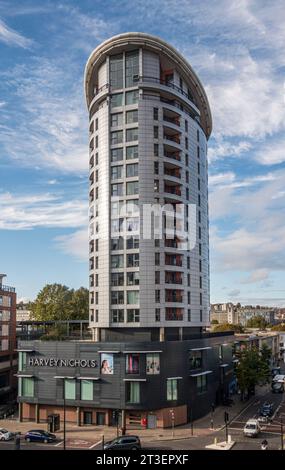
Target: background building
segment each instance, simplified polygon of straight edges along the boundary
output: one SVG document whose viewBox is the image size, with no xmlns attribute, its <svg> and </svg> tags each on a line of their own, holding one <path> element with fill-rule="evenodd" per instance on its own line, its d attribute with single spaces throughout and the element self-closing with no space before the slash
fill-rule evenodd
<svg viewBox="0 0 285 470">
<path fill-rule="evenodd" d="M 189 63 L 171 46 L 162 40 L 147 34 L 137 33 L 128 33 L 111 38 L 96 48 L 89 58 L 85 72 L 85 87 L 90 123 L 90 233 L 92 237 L 90 244 L 90 324 L 96 340 L 107 340 L 133 338 L 156 339 L 181 338 L 200 331 L 209 323 L 208 203 L 207 142 L 211 132 L 211 114 L 207 98 L 202 85 Z M 166 228 L 161 240 L 144 239 L 142 235 L 143 224 L 138 224 L 145 204 L 169 204 L 174 208 L 180 203 L 196 205 L 196 247 L 190 251 L 183 251 L 178 247 L 181 241 L 178 228 L 174 239 L 166 239 Z M 135 217 L 116 213 L 123 204 L 137 207 L 138 211 Z M 129 235 L 126 240 L 119 234 L 125 223 Z"/>
<path fill-rule="evenodd" d="M 21 302 L 17 304 L 16 315 L 16 322 L 28 321 L 31 320 L 31 315 L 32 313 L 30 309 L 29 308 L 29 304 L 22 302 Z"/>
<path fill-rule="evenodd" d="M 15 288 L 3 284 L 3 279 L 7 276 L 4 274 L 0 274 L 0 403 L 5 403 L 14 397 L 16 388 L 16 379 L 14 375 L 17 371 L 17 355 L 15 351 L 16 347 L 16 295 Z"/>
<path fill-rule="evenodd" d="M 211 321 L 215 320 L 216 321 L 221 324 L 224 323 L 233 324 L 237 324 L 238 322 L 238 317 L 234 304 L 230 303 L 225 303 L 221 304 L 212 304 L 211 307 Z"/>
<path fill-rule="evenodd" d="M 255 317 L 263 317 L 267 323 L 271 324 L 275 324 L 278 317 L 278 309 L 274 307 L 252 306 L 242 306 L 238 303 L 236 305 L 230 302 L 227 303 L 211 304 L 211 321 L 215 320 L 219 323 L 240 324 L 246 327 L 248 320 L 249 320 Z"/>
</svg>

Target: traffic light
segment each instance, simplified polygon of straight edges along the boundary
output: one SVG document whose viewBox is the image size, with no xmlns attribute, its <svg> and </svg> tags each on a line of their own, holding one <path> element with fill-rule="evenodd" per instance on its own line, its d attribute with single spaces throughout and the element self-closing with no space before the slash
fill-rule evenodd
<svg viewBox="0 0 285 470">
<path fill-rule="evenodd" d="M 224 420 L 226 424 L 229 420 L 229 416 L 228 412 L 225 411 L 224 414 Z"/>
</svg>

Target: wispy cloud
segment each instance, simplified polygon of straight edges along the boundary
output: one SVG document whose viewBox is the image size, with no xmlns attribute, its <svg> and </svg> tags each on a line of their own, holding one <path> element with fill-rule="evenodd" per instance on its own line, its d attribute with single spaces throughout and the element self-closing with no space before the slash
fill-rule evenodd
<svg viewBox="0 0 285 470">
<path fill-rule="evenodd" d="M 69 62 L 64 66 L 64 58 L 59 65 L 56 59 L 35 59 L 33 64 L 16 66 L 10 71 L 2 73 L 3 85 L 4 89 L 13 91 L 17 105 L 11 105 L 6 113 L 5 126 L 0 137 L 0 141 L 5 151 L 5 155 L 25 166 L 52 167 L 64 172 L 87 172 L 88 166 L 88 152 L 87 113 L 84 102 L 82 81 L 80 76 L 74 77 L 74 66 Z M 17 120 L 13 119 L 17 112 Z M 70 74 L 65 74 L 68 68 Z"/>
<path fill-rule="evenodd" d="M 69 255 L 70 255 L 79 261 L 88 261 L 88 229 L 83 229 L 72 233 L 73 234 L 59 236 L 54 239 L 55 244 L 60 250 Z"/>
<path fill-rule="evenodd" d="M 66 228 L 68 227 L 73 228 L 85 226 L 88 220 L 85 200 L 65 200 L 59 195 L 49 193 L 36 195 L 32 194 L 24 196 L 7 193 L 2 193 L 0 196 L 0 229 L 5 230 L 21 230 L 32 229 L 38 227 L 44 227 L 49 228 L 53 227 Z"/>
<path fill-rule="evenodd" d="M 15 46 L 20 47 L 26 49 L 31 47 L 33 43 L 32 39 L 27 38 L 18 32 L 9 27 L 1 18 L 0 21 L 0 41 L 9 46 Z"/>
</svg>

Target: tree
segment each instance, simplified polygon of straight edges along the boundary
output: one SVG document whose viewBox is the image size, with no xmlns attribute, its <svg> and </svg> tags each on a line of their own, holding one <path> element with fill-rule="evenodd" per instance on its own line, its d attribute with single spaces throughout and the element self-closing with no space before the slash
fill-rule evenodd
<svg viewBox="0 0 285 470">
<path fill-rule="evenodd" d="M 237 333 L 243 333 L 244 331 L 243 327 L 239 324 L 234 324 L 224 323 L 218 325 L 213 328 L 213 331 L 216 332 L 233 331 Z"/>
<path fill-rule="evenodd" d="M 263 348 L 259 351 L 256 347 L 244 350 L 239 353 L 239 362 L 237 366 L 236 373 L 238 384 L 241 391 L 241 400 L 247 391 L 247 394 L 254 393 L 256 385 L 263 385 L 269 382 L 270 372 L 268 361 L 268 351 Z"/>
<path fill-rule="evenodd" d="M 212 326 L 213 325 L 215 324 L 215 325 L 219 324 L 218 320 L 214 319 L 211 321 Z"/>
<path fill-rule="evenodd" d="M 265 319 L 263 316 L 259 315 L 253 317 L 248 320 L 246 326 L 249 328 L 257 328 L 262 330 L 266 329 L 266 328 L 269 324 Z"/>
<path fill-rule="evenodd" d="M 281 324 L 274 325 L 271 329 L 271 331 L 285 331 L 285 323 L 281 323 Z"/>
<path fill-rule="evenodd" d="M 81 288 L 77 290 L 69 289 L 67 286 L 55 283 L 56 284 L 47 284 L 39 293 L 35 301 L 31 303 L 31 308 L 33 319 L 40 321 L 59 321 L 80 319 L 84 319 L 88 318 L 88 309 L 89 297 L 88 290 L 84 288 Z"/>
<path fill-rule="evenodd" d="M 263 343 L 260 352 L 262 362 L 263 360 L 268 366 L 270 365 L 270 361 L 272 356 L 272 351 L 266 343 Z"/>
<path fill-rule="evenodd" d="M 81 320 L 86 319 L 86 321 L 89 317 L 89 292 L 87 288 L 82 287 L 77 290 L 74 290 L 70 301 L 70 309 L 73 321 L 74 320 L 76 319 Z"/>
</svg>

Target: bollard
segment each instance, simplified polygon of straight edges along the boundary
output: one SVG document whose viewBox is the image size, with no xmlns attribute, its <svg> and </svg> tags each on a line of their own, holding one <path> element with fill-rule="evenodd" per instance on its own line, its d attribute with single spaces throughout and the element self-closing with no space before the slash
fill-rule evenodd
<svg viewBox="0 0 285 470">
<path fill-rule="evenodd" d="M 217 445 L 217 437 L 215 437 L 214 440 L 214 444 Z"/>
<path fill-rule="evenodd" d="M 232 442 L 231 439 L 231 435 L 229 435 L 228 438 L 228 443 L 230 444 Z"/>
</svg>

